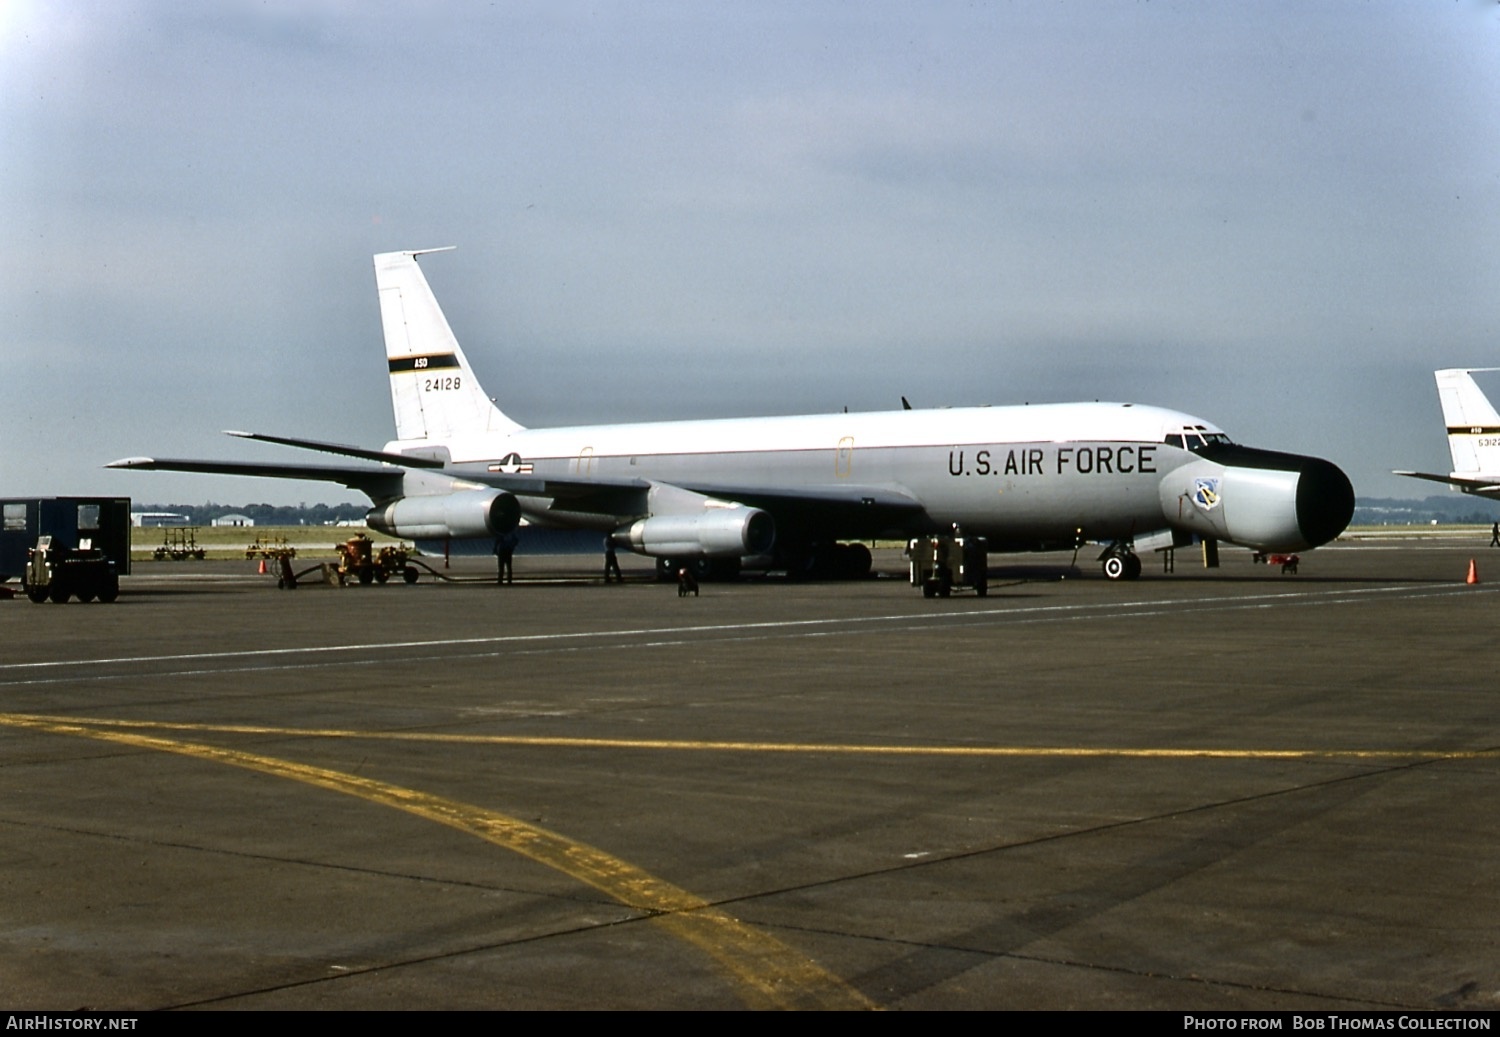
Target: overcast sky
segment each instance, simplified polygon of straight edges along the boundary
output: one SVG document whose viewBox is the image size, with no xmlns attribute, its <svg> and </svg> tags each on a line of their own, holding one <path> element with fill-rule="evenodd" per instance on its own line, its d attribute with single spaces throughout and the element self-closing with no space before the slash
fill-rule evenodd
<svg viewBox="0 0 1500 1037">
<path fill-rule="evenodd" d="M 377 251 L 459 245 L 423 266 L 487 391 L 526 425 L 890 408 L 1103 399 L 1174 406 L 1217 423 L 1241 443 L 1322 455 L 1345 467 L 1361 496 L 1423 496 L 1439 488 L 1388 475 L 1395 466 L 1449 471 L 1432 369 L 1500 365 L 1500 5 L 1470 0 L 1380 2 L 652 3 L 110 2 L 0 2 L 0 358 L 5 359 L 0 494 L 128 494 L 140 502 L 311 502 L 361 499 L 334 485 L 99 470 L 123 455 L 318 460 L 218 434 L 235 427 L 379 446 L 393 434 L 370 256 Z"/>
</svg>

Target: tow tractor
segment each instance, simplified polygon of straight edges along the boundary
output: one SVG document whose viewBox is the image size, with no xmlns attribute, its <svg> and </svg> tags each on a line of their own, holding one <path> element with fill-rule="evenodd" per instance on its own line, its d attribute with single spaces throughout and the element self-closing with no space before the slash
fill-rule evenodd
<svg viewBox="0 0 1500 1037">
<path fill-rule="evenodd" d="M 320 573 L 325 583 L 342 587 L 352 578 L 364 586 L 373 582 L 385 584 L 397 573 L 408 584 L 415 584 L 420 576 L 418 565 L 446 579 L 412 556 L 412 550 L 407 544 L 387 545 L 375 551 L 373 542 L 365 534 L 359 534 L 342 543 L 334 545 L 339 557 L 337 562 L 321 562 L 299 572 L 294 572 L 291 560 L 295 553 L 293 549 L 269 552 L 275 568 L 278 589 L 296 589 L 301 579 L 313 573 Z M 263 559 L 262 572 L 267 572 Z"/>
<path fill-rule="evenodd" d="M 965 537 L 955 524 L 953 535 L 931 535 L 912 539 L 908 543 L 905 553 L 910 565 L 911 585 L 921 587 L 924 597 L 949 597 L 955 587 L 971 587 L 979 597 L 987 596 L 987 541 L 981 537 Z"/>
<path fill-rule="evenodd" d="M 419 571 L 409 563 L 409 548 L 403 543 L 396 546 L 382 546 L 377 553 L 371 540 L 362 533 L 336 546 L 340 557 L 337 569 L 338 582 L 342 585 L 351 575 L 362 584 L 368 584 L 373 581 L 383 584 L 398 572 L 407 584 L 418 582 Z"/>
<path fill-rule="evenodd" d="M 24 579 L 24 591 L 33 603 L 51 602 L 61 604 L 76 596 L 80 602 L 115 602 L 119 593 L 119 581 L 115 564 L 103 550 L 93 547 L 91 538 L 81 538 L 77 548 L 70 549 L 54 543 L 51 534 L 39 537 L 36 547 L 29 550 Z"/>
</svg>

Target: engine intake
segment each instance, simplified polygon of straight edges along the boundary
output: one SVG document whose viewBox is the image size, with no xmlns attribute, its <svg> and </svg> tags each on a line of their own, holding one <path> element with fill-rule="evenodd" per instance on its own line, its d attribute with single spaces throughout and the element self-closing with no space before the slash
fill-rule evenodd
<svg viewBox="0 0 1500 1037">
<path fill-rule="evenodd" d="M 1294 551 L 1312 548 L 1335 539 L 1347 526 L 1353 515 L 1355 499 L 1352 484 L 1336 465 L 1321 459 L 1221 443 L 1199 451 L 1195 460 L 1170 473 L 1161 483 L 1161 499 L 1166 519 L 1176 528 L 1266 551 Z"/>
</svg>

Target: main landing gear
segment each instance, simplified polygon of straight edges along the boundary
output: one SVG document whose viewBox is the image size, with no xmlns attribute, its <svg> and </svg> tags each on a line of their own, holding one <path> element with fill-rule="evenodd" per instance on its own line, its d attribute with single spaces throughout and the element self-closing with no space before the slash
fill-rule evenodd
<svg viewBox="0 0 1500 1037">
<path fill-rule="evenodd" d="M 1142 564 L 1140 559 L 1129 546 L 1117 543 L 1110 546 L 1100 557 L 1104 577 L 1111 581 L 1134 580 L 1141 576 Z"/>
<path fill-rule="evenodd" d="M 773 560 L 760 556 L 751 560 L 751 567 L 757 569 L 784 570 L 789 579 L 828 580 L 863 580 L 870 577 L 873 560 L 870 548 L 860 542 L 844 543 L 824 542 L 778 550 Z M 737 557 L 723 558 L 690 557 L 686 558 L 657 557 L 656 561 L 657 579 L 664 582 L 676 582 L 678 569 L 685 568 L 700 582 L 728 582 L 739 578 L 743 560 Z"/>
<path fill-rule="evenodd" d="M 861 543 L 820 543 L 788 549 L 777 561 L 785 567 L 789 578 L 817 580 L 862 580 L 869 577 L 872 566 L 872 556 L 868 547 Z"/>
</svg>

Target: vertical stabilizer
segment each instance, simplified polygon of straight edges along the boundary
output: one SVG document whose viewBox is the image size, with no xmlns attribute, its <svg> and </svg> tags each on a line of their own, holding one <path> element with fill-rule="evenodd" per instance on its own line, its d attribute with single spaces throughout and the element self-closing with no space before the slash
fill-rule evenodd
<svg viewBox="0 0 1500 1037">
<path fill-rule="evenodd" d="M 1469 475 L 1500 472 L 1500 416 L 1471 376 L 1472 372 L 1500 370 L 1492 368 L 1437 370 L 1435 374 L 1455 475 Z"/>
<path fill-rule="evenodd" d="M 419 255 L 447 248 L 376 254 L 374 262 L 398 440 L 446 441 L 457 436 L 518 431 L 522 427 L 504 415 L 483 391 L 415 259 Z"/>
</svg>

